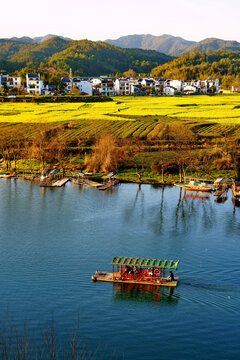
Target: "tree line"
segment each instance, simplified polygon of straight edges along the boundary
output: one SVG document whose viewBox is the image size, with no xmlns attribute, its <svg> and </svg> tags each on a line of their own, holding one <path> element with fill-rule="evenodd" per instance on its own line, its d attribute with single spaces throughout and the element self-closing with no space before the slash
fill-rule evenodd
<svg viewBox="0 0 240 360">
<path fill-rule="evenodd" d="M 176 59 L 166 64 L 161 65 L 155 68 L 150 73 L 155 77 L 186 80 L 196 79 L 219 78 L 223 88 L 228 88 L 233 85 L 238 86 L 240 85 L 240 78 L 239 74 L 240 70 L 240 52 L 228 52 L 219 50 L 215 52 L 209 51 L 206 53 L 198 49 L 193 52 Z"/>
<path fill-rule="evenodd" d="M 5 172 L 10 173 L 15 173 L 40 171 L 47 166 L 54 166 L 59 168 L 64 175 L 66 170 L 83 170 L 95 173 L 103 173 L 121 169 L 125 170 L 130 169 L 135 171 L 138 183 L 141 183 L 149 170 L 160 175 L 161 183 L 165 183 L 165 177 L 178 174 L 180 183 L 186 175 L 201 174 L 210 175 L 217 171 L 231 170 L 235 178 L 239 177 L 240 155 L 239 137 L 229 129 L 222 136 L 207 139 L 200 137 L 188 126 L 179 121 L 161 125 L 161 129 L 158 133 L 157 137 L 149 138 L 132 137 L 121 139 L 114 138 L 111 134 L 103 132 L 98 138 L 78 139 L 68 140 L 66 125 L 43 124 L 36 129 L 31 136 L 21 125 L 5 126 L 1 128 L 0 137 L 0 153 L 1 165 L 5 165 Z"/>
</svg>

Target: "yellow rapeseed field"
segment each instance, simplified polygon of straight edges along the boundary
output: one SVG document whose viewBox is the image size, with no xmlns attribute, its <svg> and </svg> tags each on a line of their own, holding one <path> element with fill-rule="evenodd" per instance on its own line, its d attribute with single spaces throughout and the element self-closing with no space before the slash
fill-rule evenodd
<svg viewBox="0 0 240 360">
<path fill-rule="evenodd" d="M 108 130 L 118 137 L 123 137 L 132 135 L 147 136 L 151 133 L 158 124 L 162 122 L 179 120 L 194 124 L 198 123 L 202 125 L 198 132 L 208 134 L 216 131 L 217 133 L 221 132 L 221 126 L 240 126 L 240 95 L 230 94 L 228 95 L 208 96 L 204 95 L 200 96 L 152 97 L 114 97 L 112 102 L 94 103 L 44 103 L 40 104 L 32 103 L 0 103 L 0 122 L 5 123 L 51 123 L 55 122 L 68 124 L 72 122 L 76 124 L 75 132 L 79 136 L 96 134 L 104 129 Z"/>
</svg>

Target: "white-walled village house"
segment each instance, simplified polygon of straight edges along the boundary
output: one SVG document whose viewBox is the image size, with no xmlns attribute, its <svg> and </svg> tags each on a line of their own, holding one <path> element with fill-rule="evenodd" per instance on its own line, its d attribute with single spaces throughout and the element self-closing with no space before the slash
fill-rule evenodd
<svg viewBox="0 0 240 360">
<path fill-rule="evenodd" d="M 101 95 L 104 96 L 114 96 L 114 79 L 110 78 L 101 78 Z"/>
<path fill-rule="evenodd" d="M 64 90 L 70 93 L 75 89 L 76 89 L 80 92 L 78 93 L 84 93 L 90 95 L 94 94 L 93 93 L 92 86 L 92 82 L 89 80 L 82 80 L 81 78 L 77 77 L 72 77 L 74 78 L 68 77 L 63 77 L 61 80 L 64 85 L 65 85 L 65 89 Z"/>
<path fill-rule="evenodd" d="M 41 95 L 43 92 L 44 88 L 44 84 L 40 77 L 40 74 L 27 74 L 26 77 L 26 89 L 29 95 Z"/>
<path fill-rule="evenodd" d="M 121 95 L 126 96 L 131 94 L 130 87 L 130 80 L 128 79 L 116 79 L 115 84 L 114 82 L 114 87 L 115 95 Z"/>
<path fill-rule="evenodd" d="M 0 74 L 0 88 L 4 86 L 4 85 L 8 87 L 9 88 L 21 88 L 21 77 L 10 76 L 6 74 Z"/>
</svg>

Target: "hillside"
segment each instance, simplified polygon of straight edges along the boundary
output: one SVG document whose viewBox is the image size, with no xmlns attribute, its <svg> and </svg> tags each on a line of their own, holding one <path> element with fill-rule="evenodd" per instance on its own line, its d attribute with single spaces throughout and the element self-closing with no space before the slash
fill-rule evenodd
<svg viewBox="0 0 240 360">
<path fill-rule="evenodd" d="M 193 53 L 185 55 L 166 64 L 161 65 L 157 67 L 152 70 L 151 74 L 156 77 L 178 79 L 186 80 L 193 79 L 206 79 L 207 77 L 214 78 L 220 78 L 222 82 L 233 81 L 234 77 L 238 76 L 240 71 L 240 52 L 228 52 L 220 51 L 204 53 L 203 51 L 199 50 L 195 50 Z"/>
<path fill-rule="evenodd" d="M 240 43 L 236 41 L 227 41 L 219 39 L 213 38 L 208 38 L 196 43 L 195 43 L 177 54 L 181 55 L 195 51 L 193 50 L 200 49 L 204 51 L 202 52 L 206 52 L 210 50 L 212 51 L 216 51 L 220 50 L 225 51 L 240 51 Z"/>
<path fill-rule="evenodd" d="M 137 72 L 143 73 L 150 72 L 151 68 L 171 60 L 173 58 L 155 51 L 150 51 L 139 49 L 123 49 L 101 42 L 95 42 L 87 40 L 73 41 L 75 40 L 65 40 L 58 37 L 54 37 L 40 44 L 32 43 L 24 44 L 20 42 L 11 40 L 11 41 L 0 40 L 0 58 L 1 70 L 10 71 L 19 70 L 28 67 L 38 70 L 51 68 L 61 72 L 68 71 L 70 67 L 76 75 L 81 75 L 85 76 L 123 72 L 131 68 Z"/>
<path fill-rule="evenodd" d="M 4 41 L 3 40 L 8 42 L 11 41 L 23 43 L 42 43 L 54 37 L 58 37 L 64 40 L 71 40 L 71 39 L 66 37 L 50 34 L 48 34 L 44 36 L 40 36 L 32 38 L 31 38 L 27 36 L 19 37 L 21 38 L 16 37 L 0 39 L 0 41 Z"/>
<path fill-rule="evenodd" d="M 48 65 L 56 69 L 68 69 L 70 66 L 76 75 L 94 75 L 114 73 L 118 72 L 122 73 L 130 68 L 139 73 L 143 73 L 150 72 L 153 64 L 155 63 L 162 64 L 168 61 L 172 60 L 172 58 L 163 54 L 161 54 L 155 51 L 138 49 L 123 49 L 101 42 L 94 42 L 86 40 L 74 42 L 73 46 L 63 51 L 52 56 L 48 61 Z"/>
<path fill-rule="evenodd" d="M 115 40 L 109 39 L 104 41 L 107 43 L 124 48 L 141 48 L 147 50 L 155 50 L 172 56 L 176 56 L 180 53 L 184 51 L 191 46 L 196 43 L 193 41 L 188 41 L 180 37 L 176 37 L 169 35 L 165 34 L 160 36 L 154 36 L 150 34 L 144 34 L 140 35 L 130 35 L 121 37 Z"/>
<path fill-rule="evenodd" d="M 200 49 L 206 52 L 210 50 L 215 51 L 221 50 L 226 51 L 240 51 L 240 43 L 236 41 L 228 41 L 220 39 L 214 38 L 208 38 L 198 42 L 192 41 L 188 41 L 180 37 L 176 37 L 169 35 L 154 36 L 149 34 L 144 34 L 140 35 L 130 35 L 121 37 L 115 40 L 109 39 L 105 41 L 110 44 L 124 48 L 140 48 L 148 50 L 149 49 L 158 51 L 175 57 L 178 57 L 188 53 L 190 53 L 197 49 Z"/>
</svg>

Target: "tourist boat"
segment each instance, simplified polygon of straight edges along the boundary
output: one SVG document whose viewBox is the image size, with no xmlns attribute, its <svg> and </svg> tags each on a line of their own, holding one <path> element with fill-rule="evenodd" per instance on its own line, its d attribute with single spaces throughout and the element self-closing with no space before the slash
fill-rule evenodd
<svg viewBox="0 0 240 360">
<path fill-rule="evenodd" d="M 100 271 L 96 271 L 96 272 L 92 277 L 92 281 L 97 281 L 119 283 L 140 284 L 172 287 L 176 287 L 180 278 L 174 276 L 172 270 L 177 270 L 179 260 L 162 260 L 152 259 L 138 258 L 118 257 L 114 257 L 111 263 L 113 267 L 113 271 L 112 273 Z M 170 271 L 169 275 L 168 277 L 166 271 Z"/>
<path fill-rule="evenodd" d="M 184 186 L 183 184 L 184 189 L 193 191 L 208 192 L 212 191 L 213 189 L 212 181 L 211 180 L 196 178 L 189 177 L 185 177 L 184 180 Z"/>
</svg>

